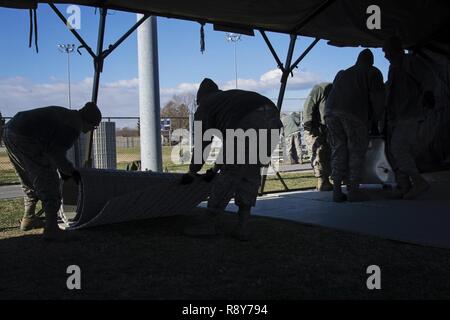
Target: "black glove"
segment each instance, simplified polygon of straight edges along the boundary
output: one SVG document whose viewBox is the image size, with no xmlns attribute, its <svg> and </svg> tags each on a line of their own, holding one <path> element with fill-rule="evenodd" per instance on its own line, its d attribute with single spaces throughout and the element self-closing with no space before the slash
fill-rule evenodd
<svg viewBox="0 0 450 320">
<path fill-rule="evenodd" d="M 72 172 L 72 176 L 71 176 L 77 185 L 79 184 L 81 180 L 81 176 L 79 172 L 80 171 L 75 170 Z"/>
<path fill-rule="evenodd" d="M 193 182 L 195 178 L 195 175 L 191 173 L 186 173 L 182 175 L 180 182 L 181 185 L 185 185 L 189 184 Z"/>
<path fill-rule="evenodd" d="M 209 169 L 205 172 L 206 173 L 202 175 L 202 179 L 207 182 L 211 182 L 215 176 L 216 174 L 216 173 L 213 169 Z"/>
<path fill-rule="evenodd" d="M 429 109 L 433 109 L 435 105 L 435 99 L 434 95 L 432 91 L 426 91 L 423 97 L 423 103 L 425 107 Z"/>
<path fill-rule="evenodd" d="M 60 176 L 63 181 L 66 181 L 72 177 L 69 175 L 64 174 L 63 172 L 59 171 Z"/>
</svg>

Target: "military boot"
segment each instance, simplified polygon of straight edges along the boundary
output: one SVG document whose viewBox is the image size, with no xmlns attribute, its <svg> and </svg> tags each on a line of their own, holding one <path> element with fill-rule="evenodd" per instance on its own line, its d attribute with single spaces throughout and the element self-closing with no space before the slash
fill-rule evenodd
<svg viewBox="0 0 450 320">
<path fill-rule="evenodd" d="M 24 200 L 25 208 L 25 212 L 20 224 L 20 230 L 23 231 L 30 231 L 28 230 L 43 228 L 44 224 L 43 220 L 36 216 L 35 215 L 35 210 L 37 202 L 37 201 L 26 198 Z"/>
<path fill-rule="evenodd" d="M 353 202 L 361 202 L 370 200 L 370 198 L 365 192 L 360 189 L 359 184 L 359 183 L 350 182 L 350 184 L 348 186 L 348 201 Z"/>
<path fill-rule="evenodd" d="M 430 188 L 430 184 L 419 174 L 414 174 L 416 175 L 411 176 L 412 183 L 412 187 L 403 197 L 403 199 L 408 200 L 414 199 L 415 198 L 421 194 L 425 192 Z"/>
<path fill-rule="evenodd" d="M 408 175 L 402 173 L 397 171 L 396 173 L 395 171 L 395 178 L 397 185 L 389 194 L 389 199 L 402 199 L 406 193 L 408 193 L 411 188 L 411 183 Z"/>
<path fill-rule="evenodd" d="M 389 192 L 388 198 L 391 199 L 403 199 L 404 195 L 409 192 L 410 188 L 411 190 L 411 185 L 409 182 L 409 180 L 406 184 L 403 180 L 403 182 L 397 182 L 397 186 Z"/>
<path fill-rule="evenodd" d="M 317 190 L 320 191 L 331 191 L 333 190 L 333 186 L 330 182 L 328 177 L 319 177 L 318 179 L 317 186 Z"/>
<path fill-rule="evenodd" d="M 340 180 L 333 180 L 333 201 L 338 203 L 343 202 L 347 200 L 347 196 L 342 192 L 342 181 Z"/>
<path fill-rule="evenodd" d="M 57 221 L 57 217 L 56 213 L 52 214 L 48 214 L 46 211 L 45 227 L 44 225 L 43 239 L 46 241 L 59 242 L 64 242 L 74 240 L 76 239 L 74 235 L 73 236 L 73 231 L 65 231 L 59 228 Z"/>
<path fill-rule="evenodd" d="M 20 230 L 23 231 L 29 231 L 33 229 L 39 229 L 44 227 L 44 222 L 41 218 L 37 217 L 25 217 L 21 219 Z"/>
<path fill-rule="evenodd" d="M 184 234 L 191 237 L 212 237 L 217 235 L 217 229 L 218 213 L 209 209 L 205 217 L 202 217 L 200 222 L 194 225 L 186 227 L 183 231 Z"/>
<path fill-rule="evenodd" d="M 251 211 L 250 207 L 243 207 L 239 209 L 238 213 L 239 217 L 239 221 L 237 226 L 231 235 L 235 238 L 241 241 L 246 241 L 250 240 L 250 233 L 248 227 Z"/>
</svg>

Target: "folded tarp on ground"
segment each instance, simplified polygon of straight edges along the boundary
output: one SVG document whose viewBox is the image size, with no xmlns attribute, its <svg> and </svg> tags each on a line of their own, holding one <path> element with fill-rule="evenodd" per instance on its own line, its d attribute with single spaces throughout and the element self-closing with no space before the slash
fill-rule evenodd
<svg viewBox="0 0 450 320">
<path fill-rule="evenodd" d="M 80 169 L 81 182 L 77 187 L 73 181 L 65 182 L 63 188 L 63 208 L 76 205 L 76 215 L 70 219 L 65 219 L 67 229 L 77 229 L 94 226 L 148 218 L 183 214 L 187 214 L 201 202 L 207 199 L 211 185 L 198 178 L 190 185 L 180 185 L 181 174 L 111 170 L 93 169 Z"/>
</svg>

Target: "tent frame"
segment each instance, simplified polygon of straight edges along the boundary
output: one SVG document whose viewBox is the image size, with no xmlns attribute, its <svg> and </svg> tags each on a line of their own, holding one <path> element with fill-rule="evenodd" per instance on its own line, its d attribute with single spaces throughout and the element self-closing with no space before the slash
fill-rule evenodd
<svg viewBox="0 0 450 320">
<path fill-rule="evenodd" d="M 281 112 L 282 105 L 284 98 L 288 79 L 291 74 L 293 77 L 293 70 L 298 67 L 298 65 L 307 55 L 320 40 L 319 38 L 316 38 L 295 61 L 293 64 L 292 61 L 294 51 L 297 38 L 297 35 L 290 35 L 290 41 L 286 59 L 284 64 L 282 63 L 269 39 L 263 30 L 259 30 L 262 36 L 274 58 L 277 63 L 278 68 L 282 71 L 281 83 L 278 96 L 277 103 L 277 109 Z M 277 178 L 282 184 L 286 192 L 290 190 L 284 181 L 279 172 L 275 170 Z M 263 173 L 261 185 L 259 193 L 264 195 L 265 182 L 266 184 L 267 175 Z"/>
<path fill-rule="evenodd" d="M 76 30 L 71 26 L 69 22 L 53 3 L 49 3 L 49 5 L 55 13 L 66 26 L 68 26 L 70 31 L 82 45 L 78 48 L 83 48 L 89 53 L 93 60 L 94 68 L 94 78 L 92 90 L 92 102 L 97 103 L 100 81 L 100 76 L 102 72 L 105 59 L 146 20 L 152 15 L 144 12 L 144 16 L 138 21 L 121 37 L 113 44 L 106 49 L 103 49 L 106 24 L 106 19 L 108 8 L 100 7 L 100 14 L 96 54 Z M 258 29 L 275 60 L 279 69 L 282 71 L 281 82 L 277 102 L 277 107 L 280 112 L 281 110 L 290 73 L 293 77 L 293 71 L 321 39 L 316 38 L 292 64 L 292 61 L 298 32 L 311 20 L 331 5 L 336 0 L 326 0 L 310 13 L 310 14 L 300 21 L 290 35 L 290 41 L 284 65 L 281 61 L 272 44 L 263 29 Z M 93 131 L 91 131 L 87 153 L 84 166 L 87 167 L 92 167 L 92 155 Z M 260 190 L 260 194 L 264 194 L 264 189 L 267 176 L 264 174 L 262 178 L 262 182 Z M 285 183 L 278 171 L 276 171 L 276 175 L 283 185 L 286 191 L 290 190 Z"/>
<path fill-rule="evenodd" d="M 100 81 L 100 76 L 103 71 L 103 67 L 105 59 L 124 41 L 145 21 L 151 16 L 146 14 L 138 21 L 113 44 L 109 45 L 107 49 L 103 49 L 104 43 L 104 38 L 106 26 L 106 18 L 108 9 L 104 8 L 100 8 L 100 13 L 99 24 L 96 54 L 81 36 L 70 24 L 70 23 L 53 3 L 48 3 L 51 8 L 65 25 L 69 28 L 70 32 L 74 35 L 81 44 L 80 48 L 84 48 L 89 53 L 93 60 L 94 68 L 94 76 L 91 101 L 97 104 Z M 87 151 L 87 155 L 84 166 L 87 167 L 92 167 L 92 156 L 93 130 L 90 133 L 89 143 Z"/>
</svg>

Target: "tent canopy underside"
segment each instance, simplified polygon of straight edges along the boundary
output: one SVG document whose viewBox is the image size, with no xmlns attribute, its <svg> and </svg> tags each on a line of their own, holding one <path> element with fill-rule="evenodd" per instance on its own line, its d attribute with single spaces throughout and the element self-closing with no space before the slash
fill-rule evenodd
<svg viewBox="0 0 450 320">
<path fill-rule="evenodd" d="M 300 0 L 296 1 L 276 0 L 228 0 L 224 1 L 208 0 L 187 1 L 183 0 L 123 0 L 91 1 L 87 0 L 75 1 L 40 1 L 24 0 L 20 1 L 0 0 L 0 6 L 18 8 L 35 8 L 38 3 L 52 2 L 57 3 L 67 3 L 91 6 L 170 17 L 235 28 L 242 31 L 261 30 L 300 35 L 329 40 L 330 44 L 341 46 L 355 46 L 380 47 L 386 37 L 394 34 L 399 36 L 406 47 L 423 44 L 432 41 L 447 42 L 450 37 L 447 33 L 450 17 L 450 2 L 445 0 L 419 0 L 403 1 L 381 0 Z M 367 8 L 372 5 L 376 5 L 380 8 L 381 16 L 381 30 L 369 30 L 367 26 L 367 20 L 373 13 L 367 13 Z M 303 21 L 315 13 L 314 17 L 303 26 Z"/>
</svg>

